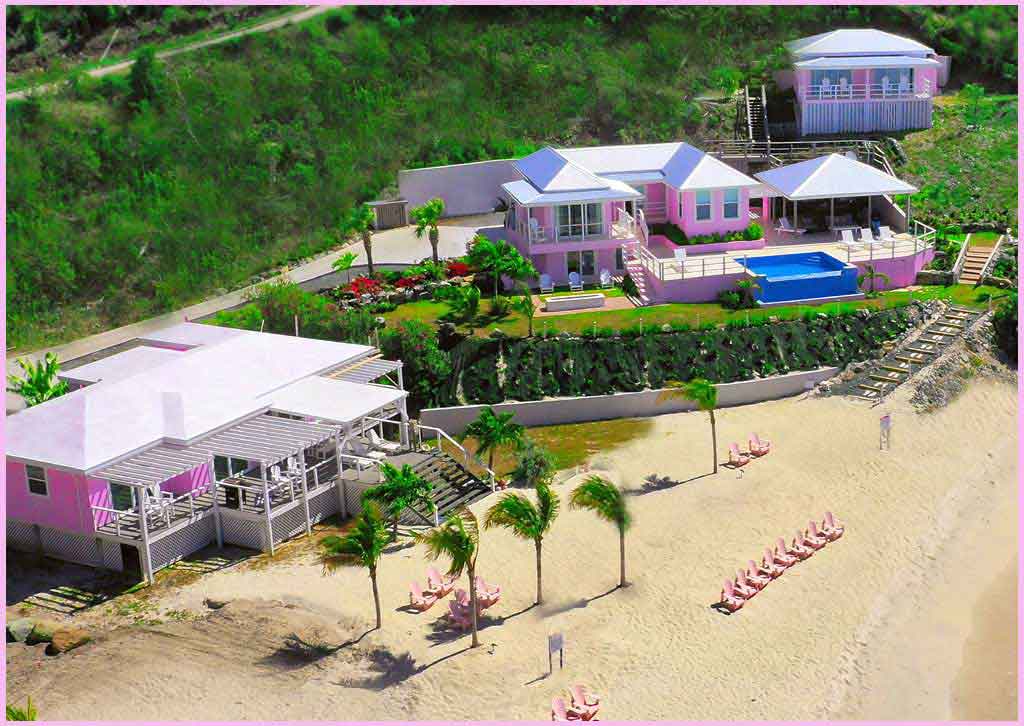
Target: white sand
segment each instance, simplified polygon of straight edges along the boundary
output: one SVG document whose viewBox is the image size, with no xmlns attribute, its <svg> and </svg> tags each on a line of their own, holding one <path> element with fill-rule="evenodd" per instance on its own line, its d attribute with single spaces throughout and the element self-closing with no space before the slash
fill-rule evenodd
<svg viewBox="0 0 1024 726">
<path fill-rule="evenodd" d="M 48 719 L 547 719 L 550 700 L 573 681 L 587 684 L 602 694 L 602 719 L 683 719 L 949 718 L 954 679 L 959 693 L 985 675 L 983 666 L 959 672 L 966 641 L 974 629 L 973 608 L 1016 553 L 1016 391 L 1008 384 L 975 380 L 962 397 L 935 414 L 915 415 L 902 397 L 886 407 L 895 417 L 893 452 L 878 452 L 878 408 L 839 398 L 777 401 L 719 412 L 720 449 L 754 431 L 773 441 L 774 453 L 748 466 L 742 479 L 727 468 L 710 477 L 708 418 L 699 412 L 658 417 L 649 435 L 596 459 L 592 465 L 627 487 L 639 488 L 649 474 L 681 483 L 629 499 L 636 518 L 627 540 L 628 574 L 634 586 L 616 592 L 618 545 L 613 529 L 586 513 L 564 510 L 545 544 L 547 607 L 533 610 L 534 548 L 501 531 L 484 533 L 479 572 L 504 590 L 478 651 L 465 651 L 469 639 L 435 642 L 433 625 L 443 608 L 416 615 L 395 610 L 406 602 L 408 581 L 422 578 L 426 564 L 419 546 L 386 556 L 380 568 L 385 627 L 340 654 L 297 669 L 274 668 L 254 658 L 300 613 L 320 613 L 357 636 L 372 620 L 372 604 L 365 572 L 353 569 L 325 579 L 312 559 L 262 568 L 234 568 L 204 577 L 162 599 L 163 608 L 202 611 L 204 597 L 262 598 L 295 604 L 255 623 L 252 638 L 241 628 L 226 642 L 223 633 L 184 622 L 115 643 L 97 643 L 33 676 L 11 681 L 11 697 L 32 694 Z M 782 576 L 732 618 L 712 610 L 724 577 L 829 508 L 847 524 L 846 536 Z M 376 647 L 414 660 L 416 668 L 384 689 L 358 679 L 373 671 L 360 655 Z M 547 678 L 546 634 L 558 630 L 566 635 L 566 668 Z M 988 635 L 987 649 L 1015 649 L 1012 622 Z M 492 499 L 474 506 L 480 514 Z"/>
</svg>

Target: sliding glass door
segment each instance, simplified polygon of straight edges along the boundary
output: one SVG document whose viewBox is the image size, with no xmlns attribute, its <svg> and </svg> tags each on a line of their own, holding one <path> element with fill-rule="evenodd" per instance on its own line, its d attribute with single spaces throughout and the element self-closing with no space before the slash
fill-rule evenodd
<svg viewBox="0 0 1024 726">
<path fill-rule="evenodd" d="M 595 274 L 595 252 L 591 250 L 586 250 L 582 251 L 574 251 L 566 253 L 567 261 L 567 275 L 575 272 L 580 274 L 584 278 L 593 277 Z"/>
<path fill-rule="evenodd" d="M 587 237 L 601 237 L 604 233 L 603 205 L 599 203 L 557 205 L 557 239 L 562 240 L 578 240 Z"/>
</svg>

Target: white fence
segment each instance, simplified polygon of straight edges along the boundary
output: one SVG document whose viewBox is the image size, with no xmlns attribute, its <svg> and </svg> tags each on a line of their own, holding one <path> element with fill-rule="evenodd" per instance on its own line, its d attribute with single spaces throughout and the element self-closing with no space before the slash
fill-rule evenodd
<svg viewBox="0 0 1024 726">
<path fill-rule="evenodd" d="M 639 391 L 598 396 L 558 398 L 535 401 L 494 404 L 495 412 L 513 412 L 515 421 L 525 426 L 540 426 L 610 419 L 644 417 L 693 410 L 696 406 L 691 402 L 680 400 L 659 401 L 662 390 Z M 716 385 L 719 407 L 743 405 L 796 395 L 810 389 L 818 382 L 832 377 L 838 373 L 838 368 L 830 367 L 754 380 Z M 454 434 L 461 433 L 470 422 L 474 420 L 486 406 L 471 405 L 441 408 L 423 409 L 420 420 Z"/>
</svg>

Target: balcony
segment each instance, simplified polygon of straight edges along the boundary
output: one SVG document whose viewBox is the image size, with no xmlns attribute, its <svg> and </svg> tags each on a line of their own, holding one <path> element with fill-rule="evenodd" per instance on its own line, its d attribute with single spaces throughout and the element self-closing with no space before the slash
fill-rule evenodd
<svg viewBox="0 0 1024 726">
<path fill-rule="evenodd" d="M 930 82 L 926 79 L 914 84 L 889 82 L 885 83 L 857 84 L 848 83 L 811 85 L 804 88 L 801 97 L 801 101 L 874 101 L 919 100 L 931 98 L 933 94 Z"/>
<path fill-rule="evenodd" d="M 636 238 L 637 231 L 636 220 L 624 210 L 617 209 L 614 220 L 610 224 L 600 223 L 581 224 L 575 223 L 547 226 L 541 225 L 536 218 L 531 218 L 528 230 L 528 238 L 530 245 L 541 245 L 553 243 L 572 243 L 613 240 L 631 240 Z"/>
</svg>

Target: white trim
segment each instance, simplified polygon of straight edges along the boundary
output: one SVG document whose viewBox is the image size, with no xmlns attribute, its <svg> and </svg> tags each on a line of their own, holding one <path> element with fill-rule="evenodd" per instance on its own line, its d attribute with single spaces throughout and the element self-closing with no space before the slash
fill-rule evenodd
<svg viewBox="0 0 1024 726">
<path fill-rule="evenodd" d="M 31 465 L 25 465 L 25 481 L 26 489 L 29 495 L 35 497 L 49 500 L 50 496 L 48 474 L 46 467 Z M 42 480 L 47 493 L 41 494 L 32 491 L 30 484 L 30 480 L 39 481 L 39 477 L 29 477 L 29 467 L 40 469 L 42 472 Z"/>
</svg>

